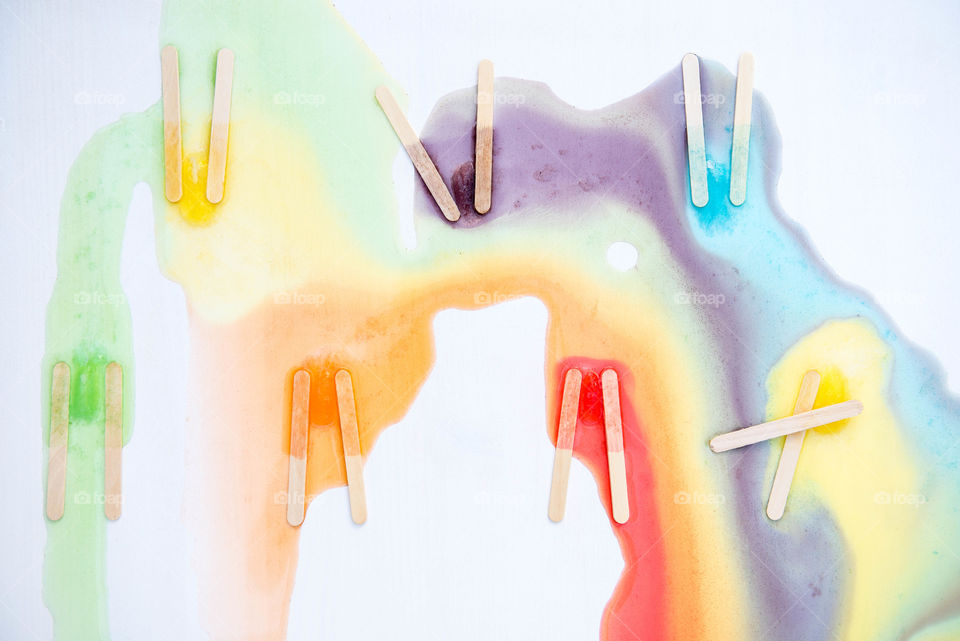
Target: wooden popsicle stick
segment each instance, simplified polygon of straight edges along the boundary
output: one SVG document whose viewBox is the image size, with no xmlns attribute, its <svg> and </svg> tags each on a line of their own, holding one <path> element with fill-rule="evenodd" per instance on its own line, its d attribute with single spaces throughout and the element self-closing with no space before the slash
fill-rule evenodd
<svg viewBox="0 0 960 641">
<path fill-rule="evenodd" d="M 293 376 L 290 437 L 289 470 L 287 500 L 287 520 L 290 525 L 296 527 L 303 523 L 305 512 L 305 495 L 306 465 L 308 442 L 309 420 L 310 375 L 307 370 L 300 369 Z"/>
<path fill-rule="evenodd" d="M 335 379 L 338 407 L 346 468 L 346 472 L 352 519 L 358 525 L 364 523 L 367 517 L 367 511 L 363 477 L 363 463 L 360 442 L 354 390 L 350 373 L 342 369 L 337 372 Z"/>
<path fill-rule="evenodd" d="M 786 436 L 768 502 L 766 513 L 771 520 L 779 520 L 783 515 L 787 498 L 799 458 L 806 431 L 799 431 Z M 794 415 L 811 410 L 815 402 L 821 379 L 820 374 L 815 370 L 810 370 L 804 375 L 794 409 Z"/>
<path fill-rule="evenodd" d="M 162 99 L 164 128 L 165 195 L 168 201 L 175 203 L 182 199 L 182 145 L 180 103 L 178 51 L 174 45 L 168 45 L 161 50 Z"/>
<path fill-rule="evenodd" d="M 582 373 L 577 369 L 573 368 L 568 370 L 565 377 L 558 431 L 548 512 L 549 518 L 555 522 L 561 521 L 564 517 L 570 467 L 576 427 L 578 418 L 579 402 L 582 379 Z"/>
<path fill-rule="evenodd" d="M 105 430 L 104 441 L 105 445 L 104 472 L 104 513 L 109 520 L 116 520 L 121 516 L 122 506 L 122 458 L 123 436 L 123 368 L 118 362 L 112 362 L 107 365 L 105 373 Z"/>
<path fill-rule="evenodd" d="M 377 100 L 419 174 L 447 220 L 454 222 L 460 219 L 460 212 L 452 196 L 447 188 L 434 163 L 427 153 L 420 140 L 407 120 L 389 89 L 385 86 L 379 86 L 375 93 Z"/>
<path fill-rule="evenodd" d="M 218 50 L 213 107 L 208 155 L 206 196 L 208 201 L 215 204 L 221 202 L 224 192 L 225 176 L 227 157 L 234 63 L 234 55 L 231 49 L 225 48 Z"/>
<path fill-rule="evenodd" d="M 616 522 L 621 524 L 626 523 L 630 515 L 629 502 L 626 476 L 618 375 L 614 369 L 607 369 L 602 372 L 601 378 L 604 409 L 604 419 L 610 480 L 611 498 L 613 517 Z"/>
<path fill-rule="evenodd" d="M 754 80 L 754 59 L 752 54 L 748 52 L 741 55 L 738 65 L 735 102 L 729 198 L 731 203 L 736 206 L 742 205 L 746 197 L 748 158 L 752 111 L 752 100 Z"/>
<path fill-rule="evenodd" d="M 863 410 L 863 403 L 857 400 L 849 400 L 840 403 L 823 407 L 719 435 L 710 441 L 710 448 L 715 452 L 723 452 L 796 432 L 814 428 L 859 415 Z"/>
<path fill-rule="evenodd" d="M 682 60 L 683 97 L 685 111 L 690 185 L 692 202 L 696 207 L 704 207 L 708 202 L 708 189 L 701 90 L 698 57 L 692 53 L 687 53 Z"/>
<path fill-rule="evenodd" d="M 488 60 L 484 60 L 479 63 L 477 93 L 477 111 L 475 157 L 475 209 L 480 214 L 484 214 L 489 211 L 491 204 L 492 177 L 493 129 L 494 84 L 493 63 Z"/>
<path fill-rule="evenodd" d="M 48 447 L 48 468 L 47 473 L 46 516 L 52 521 L 58 520 L 64 515 L 67 456 L 70 394 L 70 366 L 64 362 L 59 362 L 54 365 L 52 373 L 50 412 L 50 425 Z"/>
</svg>

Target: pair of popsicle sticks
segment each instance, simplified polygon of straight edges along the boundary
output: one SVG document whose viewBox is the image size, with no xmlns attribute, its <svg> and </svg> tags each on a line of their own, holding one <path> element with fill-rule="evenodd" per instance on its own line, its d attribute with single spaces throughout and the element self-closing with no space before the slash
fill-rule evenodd
<svg viewBox="0 0 960 641">
<path fill-rule="evenodd" d="M 460 211 L 438 170 L 387 86 L 379 86 L 374 93 L 377 100 L 415 167 L 446 219 L 452 223 L 460 219 Z M 493 138 L 493 106 L 494 102 L 493 65 L 490 60 L 482 60 L 478 69 L 475 159 L 475 185 L 474 208 L 480 214 L 488 213 L 491 205 Z"/>
<path fill-rule="evenodd" d="M 717 436 L 710 441 L 710 448 L 715 452 L 722 452 L 781 436 L 786 437 L 767 506 L 767 515 L 772 520 L 779 520 L 783 514 L 804 439 L 807 430 L 857 416 L 863 411 L 863 403 L 857 400 L 850 400 L 816 409 L 813 409 L 821 378 L 817 370 L 810 370 L 803 377 L 792 416 L 771 421 Z"/>
<path fill-rule="evenodd" d="M 54 365 L 52 377 L 46 506 L 47 518 L 55 522 L 63 517 L 65 506 L 67 455 L 69 436 L 69 415 L 71 372 L 68 363 L 59 362 Z M 104 514 L 109 520 L 116 520 L 122 515 L 122 454 L 123 440 L 122 425 L 123 371 L 120 363 L 112 362 L 105 367 Z"/>
<path fill-rule="evenodd" d="M 683 57 L 681 65 L 686 126 L 689 178 L 692 202 L 697 207 L 704 207 L 709 201 L 705 141 L 699 59 L 694 53 L 688 53 Z M 734 113 L 734 123 L 731 162 L 729 200 L 733 205 L 738 206 L 745 203 L 750 130 L 751 126 L 754 61 L 752 53 L 744 53 L 739 60 Z"/>
<path fill-rule="evenodd" d="M 613 517 L 616 522 L 622 524 L 629 520 L 629 503 L 624 452 L 618 375 L 615 370 L 607 368 L 601 373 L 601 381 L 604 411 L 605 431 Z M 564 518 L 570 466 L 579 411 L 579 403 L 582 379 L 582 371 L 572 367 L 565 375 L 548 511 L 549 518 L 556 523 Z"/>
<path fill-rule="evenodd" d="M 214 204 L 221 202 L 224 192 L 233 78 L 234 56 L 232 50 L 224 48 L 218 51 L 208 154 L 206 196 L 207 200 Z M 168 201 L 177 203 L 183 196 L 182 172 L 182 138 L 181 125 L 178 52 L 175 46 L 169 44 L 161 51 L 162 94 L 164 130 L 165 194 Z"/>
<path fill-rule="evenodd" d="M 292 398 L 287 506 L 287 522 L 294 527 L 302 524 L 305 514 L 305 494 L 309 423 L 309 405 L 311 378 L 307 370 L 301 369 L 294 373 Z M 367 512 L 363 474 L 363 462 L 360 441 L 354 390 L 351 374 L 342 368 L 335 374 L 335 384 L 352 520 L 358 525 L 364 523 L 367 517 Z"/>
</svg>

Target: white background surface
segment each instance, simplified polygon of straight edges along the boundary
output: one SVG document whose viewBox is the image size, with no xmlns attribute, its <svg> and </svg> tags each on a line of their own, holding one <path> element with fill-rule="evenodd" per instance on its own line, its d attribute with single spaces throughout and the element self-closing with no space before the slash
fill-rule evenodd
<svg viewBox="0 0 960 641">
<path fill-rule="evenodd" d="M 805 2 L 801 3 L 629 2 L 554 3 L 506 1 L 381 3 L 341 0 L 337 7 L 410 95 L 410 118 L 418 130 L 435 101 L 448 91 L 473 84 L 479 58 L 493 58 L 497 75 L 543 80 L 571 104 L 592 109 L 633 94 L 671 68 L 688 49 L 733 67 L 741 51 L 752 50 L 757 58 L 756 86 L 771 102 L 785 145 L 780 200 L 840 276 L 871 291 L 909 337 L 941 357 L 953 390 L 960 389 L 958 273 L 956 183 L 960 5 L 953 2 Z M 438 364 L 406 419 L 384 433 L 366 468 L 371 520 L 361 529 L 349 523 L 345 490 L 329 491 L 309 509 L 291 614 L 290 639 L 595 639 L 601 610 L 619 574 L 621 560 L 587 472 L 575 464 L 566 520 L 556 527 L 545 518 L 552 452 L 544 432 L 542 356 L 546 311 L 536 300 L 521 300 L 476 313 L 446 312 L 437 319 Z M 0 0 L 0 274 L 4 424 L 0 431 L 0 640 L 50 639 L 52 625 L 40 597 L 43 542 L 39 372 L 45 307 L 54 281 L 58 206 L 70 164 L 91 133 L 126 111 L 139 111 L 159 99 L 158 2 Z M 109 531 L 110 618 L 115 639 L 200 639 L 194 582 L 186 552 L 189 539 L 180 522 L 187 335 L 182 293 L 156 273 L 149 194 L 140 187 L 131 211 L 124 257 L 124 283 L 134 319 L 138 398 L 135 436 L 125 451 L 125 514 Z M 412 172 L 405 158 L 398 157 L 396 176 L 401 215 L 410 216 Z M 92 104 L 76 104 L 78 92 L 101 97 Z M 469 370 L 472 385 L 449 384 Z"/>
</svg>

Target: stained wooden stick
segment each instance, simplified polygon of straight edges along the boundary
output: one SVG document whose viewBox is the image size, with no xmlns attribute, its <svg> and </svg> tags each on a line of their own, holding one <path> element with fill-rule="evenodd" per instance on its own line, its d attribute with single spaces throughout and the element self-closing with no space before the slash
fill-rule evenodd
<svg viewBox="0 0 960 641">
<path fill-rule="evenodd" d="M 682 60 L 683 97 L 685 111 L 688 155 L 689 175 L 692 203 L 698 207 L 704 207 L 708 202 L 708 190 L 701 91 L 698 57 L 692 53 L 687 53 Z"/>
<path fill-rule="evenodd" d="M 627 488 L 618 375 L 614 369 L 607 369 L 602 372 L 601 378 L 604 409 L 604 417 L 613 517 L 616 522 L 621 524 L 626 523 L 630 516 L 628 492 Z"/>
<path fill-rule="evenodd" d="M 305 491 L 309 422 L 310 375 L 307 370 L 301 369 L 294 374 L 293 380 L 290 437 L 289 470 L 287 498 L 287 520 L 290 525 L 296 527 L 303 523 L 305 512 Z"/>
<path fill-rule="evenodd" d="M 779 520 L 783 515 L 787 498 L 799 458 L 806 431 L 790 433 L 786 437 L 768 501 L 766 513 L 771 520 Z M 804 375 L 794 409 L 794 415 L 811 410 L 815 402 L 821 379 L 820 374 L 814 370 L 810 370 Z"/>
<path fill-rule="evenodd" d="M 484 214 L 489 211 L 491 204 L 492 177 L 493 129 L 494 84 L 493 63 L 488 60 L 484 60 L 479 63 L 477 93 L 477 111 L 475 157 L 475 209 L 480 214 Z"/>
<path fill-rule="evenodd" d="M 47 518 L 54 522 L 63 516 L 64 510 L 67 456 L 70 394 L 70 366 L 64 362 L 59 362 L 54 365 L 52 373 L 50 412 L 50 425 L 48 447 L 48 458 L 46 508 Z"/>
<path fill-rule="evenodd" d="M 582 376 L 580 370 L 574 368 L 568 370 L 565 377 L 559 422 L 548 513 L 549 518 L 555 522 L 561 521 L 564 517 L 570 467 L 576 427 L 577 423 Z"/>
<path fill-rule="evenodd" d="M 447 220 L 454 222 L 458 220 L 460 216 L 459 210 L 437 169 L 388 88 L 380 85 L 375 91 L 376 98 L 389 121 L 422 179 Z"/>
<path fill-rule="evenodd" d="M 161 50 L 162 99 L 164 128 L 165 195 L 168 201 L 176 203 L 182 198 L 182 146 L 180 102 L 178 52 L 176 46 L 168 45 Z"/>
<path fill-rule="evenodd" d="M 121 516 L 122 506 L 122 458 L 123 436 L 123 368 L 118 362 L 112 362 L 107 365 L 105 373 L 105 419 L 104 498 L 104 513 L 109 520 L 116 520 Z"/>
<path fill-rule="evenodd" d="M 215 204 L 221 202 L 224 192 L 225 176 L 227 157 L 234 63 L 234 53 L 229 49 L 223 48 L 218 51 L 215 83 L 213 108 L 208 155 L 206 196 L 208 201 Z"/>
<path fill-rule="evenodd" d="M 731 203 L 736 206 L 742 205 L 746 197 L 749 143 L 752 112 L 752 99 L 754 79 L 754 59 L 752 54 L 748 52 L 740 57 L 737 76 L 731 161 L 730 188 L 729 198 Z"/>
<path fill-rule="evenodd" d="M 367 517 L 367 511 L 363 477 L 363 463 L 360 442 L 354 390 L 350 373 L 346 370 L 340 370 L 336 373 L 335 380 L 342 440 L 346 467 L 346 472 L 352 519 L 357 524 L 363 524 Z"/>
<path fill-rule="evenodd" d="M 710 448 L 715 452 L 722 452 L 793 433 L 825 425 L 859 415 L 863 409 L 863 403 L 857 400 L 851 400 L 801 413 L 723 434 L 713 438 L 710 442 Z"/>
</svg>

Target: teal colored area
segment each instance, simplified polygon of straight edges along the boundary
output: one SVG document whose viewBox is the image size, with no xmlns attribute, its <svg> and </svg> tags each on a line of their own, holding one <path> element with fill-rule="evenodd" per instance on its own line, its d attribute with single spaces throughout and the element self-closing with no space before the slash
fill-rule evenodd
<svg viewBox="0 0 960 641">
<path fill-rule="evenodd" d="M 894 352 L 895 365 L 891 381 L 891 392 L 906 423 L 925 424 L 935 415 L 944 428 L 919 432 L 917 444 L 946 463 L 955 465 L 960 451 L 948 449 L 956 443 L 955 427 L 960 421 L 960 407 L 944 388 L 942 368 L 932 355 L 902 339 L 892 320 L 872 299 L 868 293 L 838 279 L 825 264 L 803 230 L 790 221 L 780 209 L 774 192 L 779 175 L 780 143 L 769 108 L 761 97 L 754 97 L 754 121 L 768 124 L 752 128 L 746 200 L 741 207 L 733 207 L 727 198 L 729 181 L 725 163 L 716 160 L 730 157 L 730 133 L 720 127 L 707 127 L 707 157 L 714 159 L 710 185 L 710 203 L 702 209 L 688 206 L 690 225 L 697 242 L 706 251 L 727 260 L 754 289 L 757 298 L 751 302 L 750 313 L 756 320 L 757 334 L 748 338 L 760 360 L 744 365 L 752 368 L 757 381 L 762 379 L 787 348 L 799 338 L 832 318 L 862 317 L 870 321 Z M 762 328 L 778 328 L 765 333 Z M 755 399 L 760 407 L 765 400 Z"/>
<path fill-rule="evenodd" d="M 700 208 L 693 207 L 698 225 L 708 235 L 731 232 L 734 228 L 739 211 L 739 207 L 734 207 L 726 196 L 730 180 L 729 160 L 721 160 L 711 154 L 708 147 L 707 160 L 707 180 L 709 192 L 709 199 L 707 204 Z"/>
</svg>

